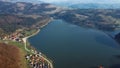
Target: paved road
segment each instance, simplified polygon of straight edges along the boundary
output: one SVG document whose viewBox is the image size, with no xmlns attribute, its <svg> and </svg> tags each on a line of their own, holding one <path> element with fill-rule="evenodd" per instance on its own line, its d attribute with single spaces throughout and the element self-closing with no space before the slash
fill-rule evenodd
<svg viewBox="0 0 120 68">
<path fill-rule="evenodd" d="M 24 43 L 24 47 L 27 52 L 28 52 L 32 51 L 27 48 L 27 39 L 35 35 L 41 31 L 39 29 L 37 32 L 30 36 L 22 38 L 22 39 Z M 53 65 L 48 59 L 41 55 L 41 56 L 44 60 L 48 62 L 49 65 L 50 63 L 50 67 L 53 68 Z M 34 54 L 35 54 L 35 53 L 34 52 Z"/>
</svg>

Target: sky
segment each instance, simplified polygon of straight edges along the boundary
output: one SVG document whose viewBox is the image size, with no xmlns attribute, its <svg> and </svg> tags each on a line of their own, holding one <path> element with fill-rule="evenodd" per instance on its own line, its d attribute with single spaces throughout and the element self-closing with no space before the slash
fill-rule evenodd
<svg viewBox="0 0 120 68">
<path fill-rule="evenodd" d="M 78 3 L 120 3 L 120 0 L 40 0 L 42 1 L 51 3 L 56 2 L 65 2 Z"/>
<path fill-rule="evenodd" d="M 3 1 L 23 1 L 27 2 L 25 1 L 32 2 L 38 2 L 39 1 L 51 3 L 57 3 L 55 2 L 60 3 L 109 3 L 107 4 L 112 3 L 120 3 L 120 0 L 2 0 Z M 1 1 L 1 0 L 0 0 L 0 1 Z"/>
</svg>

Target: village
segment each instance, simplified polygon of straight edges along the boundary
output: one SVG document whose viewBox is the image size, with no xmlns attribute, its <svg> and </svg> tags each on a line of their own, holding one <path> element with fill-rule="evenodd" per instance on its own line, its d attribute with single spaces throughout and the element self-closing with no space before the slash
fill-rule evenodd
<svg viewBox="0 0 120 68">
<path fill-rule="evenodd" d="M 13 33 L 9 35 L 7 35 L 0 39 L 4 40 L 8 40 L 17 42 L 21 42 L 22 43 L 23 42 L 22 39 L 24 36 L 23 32 L 22 34 L 23 30 L 22 29 L 18 29 L 20 30 L 17 30 Z"/>
<path fill-rule="evenodd" d="M 28 54 L 25 55 L 25 58 L 28 64 L 29 67 L 30 65 L 30 68 L 53 68 L 50 61 L 46 58 L 42 56 L 42 53 L 37 51 L 38 50 L 34 50 L 36 49 L 31 48 Z M 23 31 L 23 29 L 20 29 L 10 35 L 3 37 L 2 40 L 7 40 L 21 43 L 25 44 L 27 43 L 24 43 L 24 42 L 23 38 L 27 36 L 32 35 L 30 34 L 34 32 L 37 30 L 34 30 L 30 33 L 26 35 Z M 24 45 L 25 47 L 27 46 L 25 45 Z M 29 30 L 28 29 L 28 31 L 29 31 Z M 26 49 L 26 51 L 27 51 L 27 50 Z"/>
<path fill-rule="evenodd" d="M 49 63 L 46 61 L 44 59 L 41 55 L 41 53 L 36 53 L 38 54 L 29 54 L 25 56 L 27 61 L 28 61 L 29 64 L 31 68 L 51 68 Z"/>
</svg>

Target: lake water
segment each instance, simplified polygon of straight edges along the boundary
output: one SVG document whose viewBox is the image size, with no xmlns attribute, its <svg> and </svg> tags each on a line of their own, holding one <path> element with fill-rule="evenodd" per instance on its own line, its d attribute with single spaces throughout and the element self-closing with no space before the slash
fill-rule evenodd
<svg viewBox="0 0 120 68">
<path fill-rule="evenodd" d="M 108 66 L 112 66 L 109 68 L 112 68 L 117 65 L 120 64 L 120 59 L 116 56 L 119 56 L 120 54 L 120 45 L 117 44 L 116 41 L 115 41 L 103 32 L 101 31 L 86 28 L 82 28 L 82 27 L 70 24 L 67 23 L 61 20 L 54 20 L 44 28 L 42 28 L 40 33 L 37 35 L 29 39 L 30 43 L 38 50 L 45 54 L 46 56 L 52 60 L 54 64 L 54 68 L 95 68 L 101 65 L 105 66 L 105 68 L 108 68 Z"/>
</svg>

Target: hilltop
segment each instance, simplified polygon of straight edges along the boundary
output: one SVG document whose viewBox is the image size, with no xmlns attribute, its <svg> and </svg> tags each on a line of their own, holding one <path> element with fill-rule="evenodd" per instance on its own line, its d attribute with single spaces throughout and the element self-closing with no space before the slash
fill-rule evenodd
<svg viewBox="0 0 120 68">
<path fill-rule="evenodd" d="M 10 14 L 38 14 L 47 15 L 49 11 L 49 13 L 55 13 L 61 10 L 62 8 L 52 5 L 48 3 L 34 4 L 36 3 L 30 3 L 26 2 L 28 3 L 24 2 L 16 2 L 14 3 L 10 2 L 6 2 L 0 1 L 0 13 L 4 13 L 7 14 L 5 13 Z"/>
<path fill-rule="evenodd" d="M 74 8 L 87 9 L 119 9 L 120 7 L 120 3 L 117 3 L 113 4 L 115 3 L 111 4 L 105 3 L 106 4 L 102 3 L 78 3 L 80 4 L 75 4 L 69 5 L 69 7 Z"/>
</svg>

